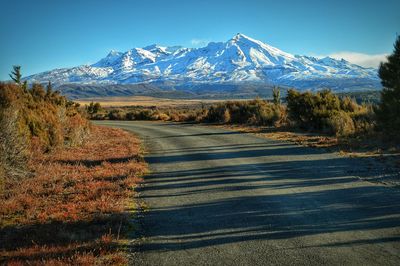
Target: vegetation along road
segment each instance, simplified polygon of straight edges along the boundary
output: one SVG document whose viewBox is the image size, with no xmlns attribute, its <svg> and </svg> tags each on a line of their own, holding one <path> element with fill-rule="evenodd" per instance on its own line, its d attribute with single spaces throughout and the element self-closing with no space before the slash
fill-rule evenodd
<svg viewBox="0 0 400 266">
<path fill-rule="evenodd" d="M 137 133 L 144 140 L 148 153 L 146 159 L 152 172 L 146 179 L 141 195 L 148 208 L 142 218 L 144 237 L 135 261 L 140 265 L 322 265 L 400 265 L 400 193 L 398 189 L 367 182 L 348 173 L 361 166 L 357 160 L 338 156 L 324 151 L 261 138 L 251 135 L 198 125 L 157 122 L 118 122 L 104 121 L 97 124 L 122 128 Z"/>
</svg>

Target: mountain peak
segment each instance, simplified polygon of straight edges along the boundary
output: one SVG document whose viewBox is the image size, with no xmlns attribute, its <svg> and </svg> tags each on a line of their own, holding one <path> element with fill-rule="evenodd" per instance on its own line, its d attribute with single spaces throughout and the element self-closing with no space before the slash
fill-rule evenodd
<svg viewBox="0 0 400 266">
<path fill-rule="evenodd" d="M 245 40 L 252 41 L 252 42 L 256 41 L 256 40 L 249 37 L 241 33 L 238 33 L 230 40 L 234 41 Z"/>
<path fill-rule="evenodd" d="M 165 48 L 157 44 L 152 44 L 144 47 L 142 48 L 145 50 L 150 50 L 148 51 L 161 48 Z"/>
<path fill-rule="evenodd" d="M 94 67 L 108 67 L 114 64 L 119 58 L 123 53 L 112 49 L 107 55 L 105 58 L 103 58 L 97 62 L 91 65 Z"/>
<path fill-rule="evenodd" d="M 242 49 L 254 49 L 270 58 L 266 60 L 263 59 L 261 60 L 266 62 L 269 61 L 273 64 L 281 64 L 285 62 L 293 61 L 296 58 L 291 54 L 290 54 L 263 42 L 252 38 L 245 35 L 241 33 L 238 33 L 228 42 L 232 45 L 238 46 Z M 259 54 L 259 56 L 264 57 L 263 55 Z"/>
<path fill-rule="evenodd" d="M 166 54 L 171 54 L 178 50 L 179 49 L 183 47 L 179 46 L 162 46 L 157 44 L 153 44 L 142 48 L 143 49 L 154 53 L 159 55 L 161 54 L 168 55 Z"/>
<path fill-rule="evenodd" d="M 121 54 L 122 53 L 117 51 L 113 49 L 111 50 L 110 51 L 107 56 L 107 57 L 116 56 Z"/>
</svg>

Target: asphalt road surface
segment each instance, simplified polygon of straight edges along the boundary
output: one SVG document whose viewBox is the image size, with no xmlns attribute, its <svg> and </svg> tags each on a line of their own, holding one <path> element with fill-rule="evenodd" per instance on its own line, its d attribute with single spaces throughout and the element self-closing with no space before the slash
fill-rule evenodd
<svg viewBox="0 0 400 266">
<path fill-rule="evenodd" d="M 145 185 L 141 195 L 148 208 L 143 217 L 144 239 L 133 263 L 139 265 L 360 265 L 400 265 L 400 190 L 364 181 L 348 173 L 363 166 L 360 160 L 341 157 L 322 150 L 303 147 L 293 144 L 266 139 L 247 134 L 198 125 L 155 122 L 139 122 L 107 121 L 97 123 L 133 131 L 143 139 L 148 153 L 145 158 L 153 172 L 145 178 Z"/>
</svg>

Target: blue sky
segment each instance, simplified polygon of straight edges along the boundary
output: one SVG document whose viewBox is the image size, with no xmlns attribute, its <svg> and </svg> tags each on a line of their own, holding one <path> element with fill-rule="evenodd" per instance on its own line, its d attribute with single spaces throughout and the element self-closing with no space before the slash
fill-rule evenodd
<svg viewBox="0 0 400 266">
<path fill-rule="evenodd" d="M 60 67 L 68 67 L 95 62 L 106 55 L 112 49 L 122 51 L 155 43 L 163 45 L 181 45 L 191 47 L 201 46 L 209 41 L 226 41 L 239 32 L 260 40 L 287 52 L 317 56 L 330 55 L 347 59 L 356 63 L 372 65 L 381 59 L 383 55 L 391 52 L 396 33 L 400 34 L 400 0 L 394 0 L 334 0 L 286 1 L 252 0 L 172 0 L 168 1 L 86 0 L 1 0 L 0 32 L 1 36 L 0 49 L 0 80 L 6 80 L 13 64 L 22 65 L 23 74 L 27 75 Z"/>
</svg>

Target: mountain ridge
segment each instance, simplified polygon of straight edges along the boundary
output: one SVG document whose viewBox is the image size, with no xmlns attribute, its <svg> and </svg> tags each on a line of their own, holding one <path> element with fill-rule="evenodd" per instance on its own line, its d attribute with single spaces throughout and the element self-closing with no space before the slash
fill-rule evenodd
<svg viewBox="0 0 400 266">
<path fill-rule="evenodd" d="M 69 68 L 61 68 L 36 74 L 25 78 L 30 82 L 46 83 L 50 80 L 56 87 L 67 84 L 96 84 L 101 85 L 116 84 L 169 83 L 178 85 L 227 84 L 259 83 L 264 85 L 294 87 L 300 89 L 309 89 L 330 88 L 334 90 L 344 90 L 356 87 L 379 88 L 380 84 L 376 69 L 362 67 L 351 63 L 343 59 L 337 60 L 329 57 L 319 58 L 308 56 L 291 54 L 240 33 L 239 33 L 226 42 L 210 42 L 205 47 L 195 48 L 186 48 L 179 46 L 163 46 L 154 44 L 140 48 L 133 48 L 125 52 L 111 50 L 107 56 L 90 65 L 85 65 Z"/>
</svg>

